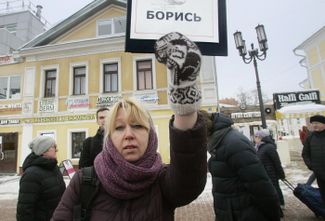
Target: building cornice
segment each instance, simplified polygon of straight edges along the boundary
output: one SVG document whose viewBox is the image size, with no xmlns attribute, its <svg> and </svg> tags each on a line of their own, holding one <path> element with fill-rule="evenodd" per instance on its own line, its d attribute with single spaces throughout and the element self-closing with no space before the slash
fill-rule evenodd
<svg viewBox="0 0 325 221">
<path fill-rule="evenodd" d="M 73 57 L 87 55 L 112 52 L 120 51 L 124 51 L 124 47 L 125 41 L 124 36 L 117 36 L 115 37 L 109 37 L 92 39 L 88 39 L 80 41 L 68 42 L 57 44 L 28 48 L 21 49 L 16 55 L 16 57 L 21 57 L 25 58 L 27 62 L 38 61 L 53 59 L 57 59 L 69 57 Z"/>
</svg>

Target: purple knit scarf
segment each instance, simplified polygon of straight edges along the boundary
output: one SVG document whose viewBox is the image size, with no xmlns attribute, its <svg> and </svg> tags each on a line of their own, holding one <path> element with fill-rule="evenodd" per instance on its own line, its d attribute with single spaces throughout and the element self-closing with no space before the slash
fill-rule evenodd
<svg viewBox="0 0 325 221">
<path fill-rule="evenodd" d="M 131 199 L 142 195 L 146 191 L 148 187 L 154 183 L 162 167 L 162 163 L 160 155 L 157 151 L 157 135 L 153 128 L 150 129 L 148 147 L 144 155 L 136 162 L 129 162 L 124 159 L 113 144 L 110 138 L 106 139 L 103 150 L 100 154 L 98 154 L 95 160 L 94 165 L 96 172 L 101 183 L 105 190 L 114 197 L 120 199 Z"/>
</svg>

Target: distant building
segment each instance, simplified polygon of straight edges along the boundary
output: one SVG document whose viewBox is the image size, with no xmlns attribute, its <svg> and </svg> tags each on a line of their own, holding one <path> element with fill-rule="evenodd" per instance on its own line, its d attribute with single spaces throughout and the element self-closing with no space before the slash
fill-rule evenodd
<svg viewBox="0 0 325 221">
<path fill-rule="evenodd" d="M 6 1 L 1 1 L 0 4 L 0 64 L 2 64 L 9 61 L 8 57 L 14 51 L 20 47 L 24 44 L 31 40 L 36 36 L 44 32 L 47 24 L 46 20 L 42 17 L 41 12 L 42 6 L 38 5 L 37 6 L 33 5 L 30 1 L 26 0 L 8 0 Z"/>
<path fill-rule="evenodd" d="M 323 104 L 325 101 L 325 25 L 323 27 L 313 34 L 298 46 L 294 50 L 295 55 L 303 58 L 299 61 L 301 65 L 306 68 L 307 74 L 307 79 L 300 83 L 305 89 L 315 89 L 320 91 L 320 97 Z"/>
<path fill-rule="evenodd" d="M 261 124 L 261 114 L 259 106 L 253 105 L 237 105 L 235 106 L 225 106 L 221 107 L 221 112 L 226 115 L 230 117 L 234 122 L 234 126 L 248 138 L 253 142 L 253 137 L 256 131 L 262 129 Z M 275 117 L 275 113 L 273 104 L 265 104 L 265 114 L 267 126 L 270 131 L 275 138 L 277 138 L 277 131 Z"/>
</svg>

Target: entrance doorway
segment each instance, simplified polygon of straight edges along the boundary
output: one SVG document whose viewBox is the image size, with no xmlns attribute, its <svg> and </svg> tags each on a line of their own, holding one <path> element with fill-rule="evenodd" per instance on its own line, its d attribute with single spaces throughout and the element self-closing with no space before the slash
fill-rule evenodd
<svg viewBox="0 0 325 221">
<path fill-rule="evenodd" d="M 12 173 L 16 173 L 17 158 L 18 140 L 18 133 L 0 133 L 0 173 L 5 173 L 3 174 Z"/>
</svg>

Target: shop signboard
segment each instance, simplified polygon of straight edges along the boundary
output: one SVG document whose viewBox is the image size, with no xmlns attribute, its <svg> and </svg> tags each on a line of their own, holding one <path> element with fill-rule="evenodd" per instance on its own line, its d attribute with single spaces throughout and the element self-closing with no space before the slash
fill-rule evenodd
<svg viewBox="0 0 325 221">
<path fill-rule="evenodd" d="M 89 108 L 89 103 L 90 105 L 89 98 L 90 97 L 71 97 L 66 100 L 66 103 L 68 110 L 83 110 Z"/>
<path fill-rule="evenodd" d="M 44 98 L 39 101 L 39 112 L 42 113 L 51 113 L 55 112 L 57 108 L 56 107 L 56 103 L 57 103 L 55 99 L 52 99 Z"/>
<path fill-rule="evenodd" d="M 103 107 L 109 107 L 113 105 L 117 102 L 122 99 L 122 96 L 120 95 L 113 95 L 109 96 L 98 96 L 97 100 L 96 105 L 98 108 Z"/>
<path fill-rule="evenodd" d="M 291 92 L 281 93 L 274 93 L 273 95 L 274 107 L 276 110 L 288 105 L 297 104 L 309 103 L 313 103 L 320 104 L 320 94 L 319 90 L 310 90 L 306 91 Z"/>
<path fill-rule="evenodd" d="M 22 109 L 22 104 L 20 103 L 10 103 L 6 104 L 0 104 L 0 112 L 3 111 L 21 111 Z"/>
</svg>

